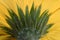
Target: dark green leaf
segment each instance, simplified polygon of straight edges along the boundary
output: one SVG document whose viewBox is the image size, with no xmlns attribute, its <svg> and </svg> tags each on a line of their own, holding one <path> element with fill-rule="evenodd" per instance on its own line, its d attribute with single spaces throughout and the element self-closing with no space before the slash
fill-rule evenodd
<svg viewBox="0 0 60 40">
<path fill-rule="evenodd" d="M 20 28 L 20 22 L 17 15 L 16 14 L 12 9 L 10 11 L 8 8 L 8 11 L 11 17 L 11 19 L 16 27 L 17 27 L 18 31 Z"/>
<path fill-rule="evenodd" d="M 25 11 L 26 15 L 26 21 L 28 27 L 30 24 L 30 19 L 28 7 L 27 5 L 25 10 L 27 11 Z"/>
<path fill-rule="evenodd" d="M 35 20 L 37 20 L 40 15 L 41 9 L 41 4 L 36 11 L 34 17 L 35 15 Z"/>
<path fill-rule="evenodd" d="M 4 26 L 4 27 L 3 26 L 1 28 L 6 31 L 5 32 L 12 36 L 15 37 L 16 34 L 15 34 L 15 31 L 12 30 L 13 30 L 7 27 Z M 15 35 L 14 35 L 15 34 Z"/>
<path fill-rule="evenodd" d="M 30 15 L 33 22 L 34 20 L 34 11 L 35 13 L 34 8 L 34 4 L 33 2 L 32 7 L 30 11 Z"/>
<path fill-rule="evenodd" d="M 53 26 L 53 24 L 47 24 L 42 30 L 41 35 L 43 35 L 47 33 L 49 32 L 47 30 Z"/>
<path fill-rule="evenodd" d="M 45 22 L 45 19 L 46 21 L 49 22 L 47 21 L 48 20 L 48 18 L 46 18 L 48 14 L 47 13 L 49 12 L 47 10 L 44 11 L 40 17 L 38 22 L 38 24 L 37 24 L 38 26 L 37 27 L 38 28 L 38 33 L 40 31 L 41 33 L 42 27 L 44 27 L 45 24 L 44 22 Z M 46 19 L 47 19 L 47 20 Z"/>
<path fill-rule="evenodd" d="M 24 26 L 27 26 L 25 17 L 23 12 L 21 8 L 17 5 L 18 13 L 21 21 Z"/>
</svg>

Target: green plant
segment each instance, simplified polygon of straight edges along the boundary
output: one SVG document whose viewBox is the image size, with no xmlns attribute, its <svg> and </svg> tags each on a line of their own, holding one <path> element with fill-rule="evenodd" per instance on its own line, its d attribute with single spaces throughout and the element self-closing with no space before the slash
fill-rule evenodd
<svg viewBox="0 0 60 40">
<path fill-rule="evenodd" d="M 48 21 L 50 16 L 51 16 L 51 14 L 48 14 L 48 10 L 46 10 L 41 14 L 41 5 L 38 8 L 34 8 L 34 4 L 32 4 L 32 7 L 29 13 L 28 6 L 26 6 L 25 14 L 23 13 L 22 9 L 17 5 L 17 10 L 18 10 L 18 13 L 19 15 L 16 15 L 16 13 L 12 9 L 9 10 L 9 9 L 7 9 L 9 13 L 10 17 L 8 17 L 7 14 L 6 17 L 7 17 L 6 19 L 7 23 L 10 25 L 11 28 L 6 27 L 5 25 L 2 25 L 2 27 L 1 27 L 3 30 L 5 30 L 5 32 L 12 36 L 11 37 L 13 37 L 16 38 L 16 40 L 39 40 L 42 37 L 42 35 L 46 34 L 47 33 L 49 32 L 47 31 L 53 24 L 47 24 Z M 11 17 L 11 18 L 10 18 Z"/>
</svg>

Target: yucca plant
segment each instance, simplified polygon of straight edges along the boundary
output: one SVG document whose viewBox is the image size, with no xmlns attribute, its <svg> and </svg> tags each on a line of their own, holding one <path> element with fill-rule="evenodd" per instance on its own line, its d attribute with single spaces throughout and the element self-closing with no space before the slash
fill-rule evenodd
<svg viewBox="0 0 60 40">
<path fill-rule="evenodd" d="M 50 16 L 51 16 L 51 14 L 48 14 L 48 10 L 46 10 L 41 14 L 41 5 L 39 7 L 36 8 L 34 7 L 34 3 L 32 5 L 31 9 L 29 13 L 28 6 L 26 6 L 25 15 L 21 8 L 17 5 L 17 10 L 18 10 L 18 13 L 19 15 L 16 15 L 16 13 L 12 9 L 9 10 L 9 9 L 7 9 L 9 13 L 10 17 L 8 17 L 7 15 L 6 16 L 7 17 L 6 20 L 8 24 L 10 25 L 11 28 L 9 28 L 4 25 L 2 25 L 2 27 L 1 27 L 2 29 L 5 30 L 5 32 L 12 36 L 11 37 L 13 37 L 16 38 L 16 40 L 39 40 L 44 34 L 48 33 L 48 31 L 47 31 L 53 24 L 47 24 L 48 21 Z M 10 17 L 12 17 L 10 18 Z"/>
</svg>

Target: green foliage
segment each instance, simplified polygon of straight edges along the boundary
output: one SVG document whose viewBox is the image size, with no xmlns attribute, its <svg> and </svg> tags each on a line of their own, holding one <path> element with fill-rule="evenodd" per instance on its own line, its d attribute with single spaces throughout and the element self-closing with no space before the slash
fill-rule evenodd
<svg viewBox="0 0 60 40">
<path fill-rule="evenodd" d="M 51 14 L 48 14 L 48 10 L 46 10 L 41 14 L 41 5 L 38 8 L 34 8 L 34 4 L 32 4 L 32 7 L 29 13 L 28 6 L 27 5 L 25 10 L 25 15 L 21 8 L 17 5 L 17 10 L 18 10 L 18 13 L 19 15 L 17 16 L 16 13 L 12 9 L 9 10 L 9 9 L 7 9 L 9 13 L 10 17 L 9 17 L 6 15 L 7 19 L 6 19 L 7 23 L 10 25 L 11 29 L 6 27 L 6 26 L 2 25 L 2 27 L 1 27 L 3 30 L 5 30 L 5 32 L 12 36 L 12 37 L 16 38 L 16 40 L 39 40 L 41 38 L 42 35 L 46 34 L 48 31 L 47 31 L 49 28 L 52 27 L 53 24 L 47 24 L 48 21 L 50 16 L 51 16 Z M 11 18 L 10 18 L 11 17 Z"/>
</svg>

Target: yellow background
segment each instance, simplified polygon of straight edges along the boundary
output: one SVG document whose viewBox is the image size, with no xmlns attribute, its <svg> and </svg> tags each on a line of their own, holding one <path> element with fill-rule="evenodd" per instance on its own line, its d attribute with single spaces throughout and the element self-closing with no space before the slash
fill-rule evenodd
<svg viewBox="0 0 60 40">
<path fill-rule="evenodd" d="M 4 14 L 8 15 L 8 13 L 6 9 L 6 7 L 13 9 L 16 13 L 17 13 L 16 3 L 21 7 L 24 12 L 25 12 L 25 8 L 27 4 L 29 7 L 29 11 L 31 7 L 33 2 L 34 2 L 36 8 L 37 7 L 41 4 L 42 1 L 42 13 L 45 9 L 49 9 L 49 11 L 50 13 L 59 8 L 60 8 L 60 0 L 19 0 L 21 1 L 17 0 L 0 0 L 0 23 L 4 23 L 6 26 L 7 24 L 4 18 L 5 18 Z M 60 40 L 60 10 L 59 10 L 55 12 L 50 18 L 48 23 L 54 23 L 54 26 L 50 29 L 48 34 L 47 34 L 42 38 L 40 39 L 45 40 Z M 6 36 L 2 36 L 1 35 L 0 40 L 4 40 L 5 37 L 6 39 Z M 0 32 L 0 34 L 3 34 L 5 32 Z M 17 14 L 17 15 L 18 15 L 19 14 Z M 8 24 L 8 26 L 9 26 L 9 25 Z M 1 31 L 1 30 L 0 29 L 0 31 Z"/>
</svg>

